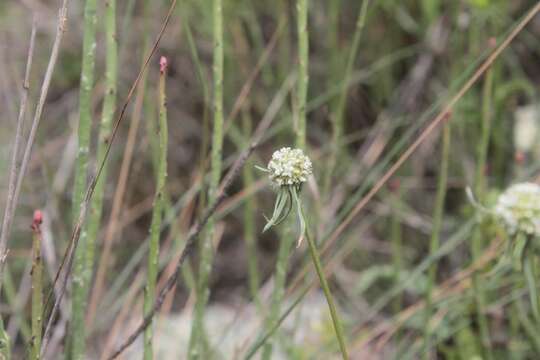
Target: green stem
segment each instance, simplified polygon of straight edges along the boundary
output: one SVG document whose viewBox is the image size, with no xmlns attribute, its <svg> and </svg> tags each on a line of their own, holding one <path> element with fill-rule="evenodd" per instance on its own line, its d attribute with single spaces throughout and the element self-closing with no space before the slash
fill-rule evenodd
<svg viewBox="0 0 540 360">
<path fill-rule="evenodd" d="M 530 319 L 528 315 L 522 300 L 519 298 L 514 302 L 514 306 L 518 317 L 518 319 L 526 334 L 529 338 L 531 343 L 534 348 L 537 355 L 540 355 L 540 334 L 538 333 L 538 329 L 535 325 Z"/>
<path fill-rule="evenodd" d="M 369 0 L 363 0 L 361 8 L 357 18 L 355 32 L 352 41 L 341 83 L 341 88 L 333 120 L 332 149 L 329 160 L 323 187 L 324 191 L 323 194 L 327 194 L 330 187 L 330 185 L 335 166 L 339 158 L 342 145 L 342 138 L 344 130 L 344 115 L 349 85 L 349 80 L 355 64 L 363 28 L 364 28 Z"/>
<path fill-rule="evenodd" d="M 438 251 L 440 244 L 440 235 L 442 224 L 442 220 L 444 213 L 445 200 L 447 188 L 448 171 L 451 135 L 450 124 L 446 123 L 443 128 L 442 141 L 442 149 L 440 170 L 437 189 L 432 232 L 429 253 L 433 258 Z M 429 268 L 428 273 L 428 279 L 426 293 L 425 322 L 424 341 L 424 357 L 429 360 L 430 341 L 431 337 L 430 318 L 433 311 L 432 300 L 432 292 L 436 282 L 437 265 L 437 261 L 434 261 Z"/>
<path fill-rule="evenodd" d="M 213 0 L 213 80 L 214 86 L 213 107 L 214 113 L 211 158 L 211 168 L 210 181 L 208 195 L 208 203 L 212 203 L 216 197 L 217 190 L 221 176 L 222 166 L 223 128 L 223 71 L 224 65 L 223 42 L 223 25 L 222 0 Z M 198 358 L 208 358 L 204 352 L 206 342 L 204 338 L 204 312 L 209 296 L 209 278 L 211 271 L 213 255 L 213 250 L 214 220 L 210 219 L 207 226 L 206 237 L 200 239 L 200 262 L 194 320 L 191 332 L 188 354 L 189 359 Z"/>
<path fill-rule="evenodd" d="M 485 177 L 485 170 L 487 159 L 487 152 L 489 144 L 491 123 L 492 96 L 493 80 L 493 69 L 489 69 L 486 73 L 486 77 L 483 85 L 482 98 L 482 108 L 481 137 L 478 148 L 478 161 L 476 170 L 475 187 L 475 193 L 481 203 L 483 202 L 485 195 L 486 180 Z M 476 311 L 480 334 L 482 340 L 484 352 L 488 360 L 493 358 L 490 338 L 488 320 L 485 314 L 486 294 L 476 272 L 472 275 L 473 284 L 473 288 L 476 305 Z M 474 231 L 471 246 L 471 251 L 473 263 L 481 256 L 483 248 L 483 240 L 481 230 L 478 226 Z"/>
<path fill-rule="evenodd" d="M 260 304 L 258 293 L 260 280 L 258 265 L 256 235 L 255 222 L 254 215 L 256 211 L 256 196 L 255 194 L 247 199 L 244 209 L 244 235 L 247 253 L 249 290 L 254 301 L 258 304 Z M 254 183 L 253 165 L 253 161 L 248 160 L 243 168 L 243 178 L 244 188 L 248 189 L 252 187 Z M 248 139 L 252 131 L 251 120 L 247 110 L 243 114 L 243 126 L 246 137 Z"/>
<path fill-rule="evenodd" d="M 92 116 L 92 91 L 94 84 L 95 50 L 96 46 L 96 0 L 86 0 L 84 12 L 84 32 L 79 104 L 78 147 L 74 185 L 73 204 L 73 222 L 77 221 L 80 210 L 86 191 Z M 75 251 L 74 265 L 72 281 L 73 291 L 72 309 L 71 350 L 72 360 L 85 359 L 85 323 L 86 297 L 88 293 L 88 273 L 86 256 L 87 248 L 87 231 L 83 230 L 80 235 L 79 244 Z"/>
<path fill-rule="evenodd" d="M 39 224 L 35 224 L 33 228 L 33 259 L 31 275 L 32 279 L 32 312 L 31 329 L 32 333 L 31 342 L 31 348 L 30 359 L 35 360 L 40 359 L 40 353 L 42 336 L 43 306 L 43 284 L 42 280 L 43 274 L 43 267 L 41 257 L 41 232 L 39 228 Z"/>
<path fill-rule="evenodd" d="M 317 273 L 322 288 L 327 301 L 334 329 L 339 345 L 342 356 L 344 360 L 348 360 L 349 358 L 346 346 L 345 337 L 343 332 L 343 328 L 334 303 L 333 297 L 325 277 L 316 245 L 307 231 L 305 236 L 306 236 L 309 247 L 311 257 Z"/>
<path fill-rule="evenodd" d="M 308 61 L 309 43 L 309 34 L 307 30 L 308 16 L 308 0 L 297 0 L 297 10 L 298 52 L 298 80 L 296 105 L 298 108 L 297 119 L 297 131 L 296 144 L 298 148 L 305 149 L 306 139 L 306 103 L 309 79 L 308 71 L 309 65 Z"/>
<path fill-rule="evenodd" d="M 534 265 L 534 260 L 531 256 L 526 254 L 524 257 L 523 269 L 529 294 L 531 306 L 534 318 L 537 324 L 540 324 L 540 313 L 539 309 L 537 288 L 535 278 L 536 280 Z"/>
<path fill-rule="evenodd" d="M 152 310 L 155 299 L 155 291 L 158 269 L 160 232 L 163 214 L 164 204 L 164 191 L 167 174 L 167 155 L 168 133 L 167 119 L 166 96 L 166 79 L 167 65 L 166 60 L 163 56 L 160 63 L 159 92 L 159 123 L 158 127 L 159 143 L 159 156 L 156 186 L 156 190 L 150 230 L 150 237 L 148 255 L 147 281 L 146 285 L 144 303 L 144 315 L 148 314 Z M 152 326 L 148 326 L 144 333 L 144 359 L 149 360 L 153 359 L 153 350 L 152 346 L 153 330 Z"/>
<path fill-rule="evenodd" d="M 288 262 L 294 239 L 294 237 L 289 233 L 287 223 L 282 232 L 278 250 L 275 268 L 274 283 L 274 289 L 271 302 L 269 314 L 265 322 L 268 330 L 273 329 L 278 321 L 279 321 L 281 304 L 285 294 L 285 284 L 288 267 Z M 268 360 L 272 358 L 273 344 L 273 338 L 268 340 L 264 346 L 261 360 Z"/>
<path fill-rule="evenodd" d="M 116 105 L 118 56 L 116 32 L 116 0 L 107 0 L 105 4 L 106 8 L 105 17 L 106 62 L 105 77 L 105 91 L 99 135 L 99 139 L 96 152 L 96 163 L 100 164 L 104 161 L 106 150 L 111 133 L 111 127 Z M 98 235 L 100 227 L 103 208 L 104 189 L 107 177 L 107 165 L 105 164 L 101 175 L 96 184 L 93 197 L 91 203 L 88 225 L 86 251 L 86 270 L 84 276 L 84 280 L 87 285 L 84 298 L 86 302 L 88 296 L 89 286 L 92 279 L 92 270 L 94 266 L 96 239 Z"/>
</svg>

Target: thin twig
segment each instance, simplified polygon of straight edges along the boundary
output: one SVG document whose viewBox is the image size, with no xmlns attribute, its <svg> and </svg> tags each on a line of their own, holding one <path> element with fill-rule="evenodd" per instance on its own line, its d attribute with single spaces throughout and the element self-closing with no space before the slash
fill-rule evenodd
<svg viewBox="0 0 540 360">
<path fill-rule="evenodd" d="M 1 233 L 0 234 L 0 254 L 2 254 L 0 260 L 2 264 L 0 264 L 0 286 L 1 286 L 3 263 L 5 260 L 8 236 L 16 206 L 16 184 L 18 172 L 17 169 L 17 161 L 19 149 L 22 141 L 22 130 L 27 106 L 27 102 L 29 90 L 29 80 L 34 50 L 36 30 L 36 21 L 34 17 L 32 27 L 24 80 L 23 80 L 20 105 L 15 136 L 8 183 L 8 192 L 5 207 Z M 24 174 L 21 170 L 20 175 Z"/>
</svg>

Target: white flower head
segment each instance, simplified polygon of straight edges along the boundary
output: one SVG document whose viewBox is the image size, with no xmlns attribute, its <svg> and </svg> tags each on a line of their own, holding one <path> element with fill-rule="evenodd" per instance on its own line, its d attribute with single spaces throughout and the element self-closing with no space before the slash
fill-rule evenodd
<svg viewBox="0 0 540 360">
<path fill-rule="evenodd" d="M 297 186 L 307 181 L 307 177 L 312 173 L 312 162 L 304 153 L 301 149 L 292 149 L 288 147 L 284 147 L 274 152 L 267 168 L 270 178 L 275 185 L 282 186 Z"/>
<path fill-rule="evenodd" d="M 540 186 L 533 183 L 520 183 L 511 186 L 499 196 L 494 211 L 495 215 L 502 220 L 510 235 L 514 235 L 518 233 L 523 233 L 530 236 L 540 236 Z"/>
</svg>

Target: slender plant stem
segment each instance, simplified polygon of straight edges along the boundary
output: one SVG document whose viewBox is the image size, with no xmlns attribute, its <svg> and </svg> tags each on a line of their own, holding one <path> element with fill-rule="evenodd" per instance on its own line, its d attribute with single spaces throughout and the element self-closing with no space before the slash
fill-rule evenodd
<svg viewBox="0 0 540 360">
<path fill-rule="evenodd" d="M 94 84 L 95 50 L 96 46 L 96 25 L 97 19 L 96 10 L 97 4 L 96 0 L 86 0 L 84 12 L 84 33 L 79 103 L 78 146 L 73 198 L 73 223 L 78 220 L 80 208 L 84 200 L 87 186 L 90 140 L 92 119 L 92 91 Z M 75 251 L 74 266 L 72 282 L 73 290 L 72 315 L 71 344 L 72 360 L 85 359 L 85 322 L 84 322 L 89 282 L 90 276 L 86 275 L 89 271 L 86 257 L 87 253 L 87 231 L 82 231 L 80 239 L 80 245 Z"/>
<path fill-rule="evenodd" d="M 525 254 L 524 259 L 523 270 L 528 290 L 529 290 L 529 295 L 531 307 L 536 325 L 537 328 L 540 323 L 540 312 L 539 308 L 538 295 L 536 281 L 536 274 L 534 260 L 533 256 L 529 254 Z"/>
<path fill-rule="evenodd" d="M 274 287 L 270 309 L 266 323 L 266 328 L 269 330 L 274 328 L 279 319 L 281 304 L 285 294 L 285 284 L 289 259 L 294 240 L 294 238 L 288 230 L 288 224 L 285 223 L 282 231 L 276 262 L 274 280 Z M 264 346 L 261 359 L 266 360 L 270 360 L 272 357 L 273 343 L 272 339 L 269 339 Z"/>
<path fill-rule="evenodd" d="M 22 86 L 20 106 L 17 120 L 17 124 L 12 153 L 10 167 L 8 183 L 8 189 L 3 218 L 2 227 L 0 234 L 0 243 L 4 248 L 7 243 L 7 238 L 9 234 L 8 230 L 10 226 L 14 212 L 14 200 L 16 187 L 17 173 L 17 162 L 22 141 L 22 133 L 24 120 L 27 107 L 26 105 L 28 98 L 30 74 L 33 57 L 36 33 L 36 24 L 35 20 L 33 22 L 29 48 L 27 57 L 27 61 L 25 71 L 25 75 Z"/>
<path fill-rule="evenodd" d="M 478 156 L 475 183 L 475 193 L 481 203 L 484 199 L 486 184 L 485 173 L 490 135 L 492 106 L 493 70 L 492 68 L 486 72 L 486 76 L 483 84 L 482 99 L 481 138 L 478 147 Z M 488 320 L 485 314 L 486 300 L 486 293 L 480 280 L 477 274 L 473 274 L 473 288 L 476 305 L 476 314 L 481 338 L 485 355 L 489 359 L 493 359 L 489 329 Z M 481 230 L 478 226 L 474 231 L 471 246 L 472 261 L 475 261 L 481 255 L 483 247 Z"/>
<path fill-rule="evenodd" d="M 213 203 L 216 199 L 222 168 L 223 124 L 223 70 L 224 64 L 223 45 L 223 25 L 222 0 L 213 0 L 213 79 L 214 87 L 213 106 L 214 114 L 211 159 L 211 168 L 210 181 L 208 195 L 209 203 Z M 209 278 L 211 271 L 213 255 L 213 246 L 214 220 L 210 219 L 207 228 L 207 235 L 200 240 L 200 259 L 194 320 L 191 333 L 188 355 L 190 359 L 205 357 L 204 348 L 204 312 L 209 296 Z"/>
<path fill-rule="evenodd" d="M 324 183 L 324 195 L 328 192 L 336 163 L 339 158 L 342 145 L 342 140 L 344 129 L 344 116 L 349 85 L 348 79 L 350 79 L 357 56 L 360 40 L 365 24 L 369 0 L 363 0 L 356 22 L 356 26 L 346 64 L 341 83 L 341 88 L 333 120 L 332 149 L 325 176 Z"/>
<path fill-rule="evenodd" d="M 312 260 L 320 283 L 327 301 L 334 329 L 341 353 L 344 360 L 348 360 L 349 358 L 346 346 L 346 340 L 343 332 L 343 328 L 334 302 L 333 297 L 324 274 L 317 248 L 317 246 L 307 231 L 306 236 Z"/>
<path fill-rule="evenodd" d="M 164 207 L 164 191 L 167 174 L 167 154 L 168 134 L 167 119 L 166 96 L 166 83 L 167 61 L 163 56 L 160 61 L 159 94 L 159 124 L 158 128 L 159 140 L 159 155 L 156 190 L 150 232 L 150 238 L 148 256 L 147 280 L 145 289 L 144 308 L 144 315 L 148 314 L 151 310 L 155 299 L 155 290 L 157 278 L 159 254 L 159 247 L 160 231 Z M 153 350 L 152 346 L 153 330 L 151 325 L 145 330 L 144 337 L 144 359 L 149 360 L 153 359 Z"/>
<path fill-rule="evenodd" d="M 137 142 L 137 135 L 139 128 L 142 115 L 143 100 L 146 92 L 146 85 L 147 71 L 144 71 L 141 78 L 141 85 L 137 89 L 134 104 L 134 111 L 132 115 L 127 137 L 127 141 L 123 152 L 122 161 L 113 199 L 111 214 L 106 228 L 104 237 L 98 262 L 99 263 L 96 274 L 94 284 L 89 303 L 87 321 L 89 325 L 92 325 L 98 305 L 98 302 L 101 298 L 109 267 L 111 266 L 112 248 L 119 222 L 119 217 L 123 207 L 123 200 L 126 193 L 126 188 L 134 152 Z"/>
<path fill-rule="evenodd" d="M 256 213 L 256 196 L 255 194 L 247 199 L 244 209 L 244 235 L 247 253 L 249 290 L 253 300 L 258 304 L 260 303 L 258 293 L 260 280 L 257 255 L 257 250 L 255 222 L 254 214 Z M 252 187 L 254 183 L 253 165 L 253 161 L 248 160 L 243 169 L 243 180 L 244 188 L 248 189 Z M 252 131 L 252 120 L 247 110 L 243 114 L 243 126 L 246 137 L 249 137 Z"/>
<path fill-rule="evenodd" d="M 530 341 L 534 348 L 537 355 L 540 354 L 540 334 L 538 333 L 538 329 L 529 317 L 524 305 L 522 299 L 518 298 L 514 303 L 514 309 L 515 309 L 520 323 L 523 328 L 525 333 L 530 339 Z"/>
<path fill-rule="evenodd" d="M 31 328 L 32 332 L 31 343 L 30 359 L 35 360 L 40 359 L 40 352 L 42 336 L 43 306 L 43 266 L 41 256 L 41 248 L 42 238 L 40 226 L 42 219 L 41 213 L 38 209 L 35 213 L 32 225 L 33 239 L 33 258 L 31 274 L 32 280 L 32 315 Z"/>
<path fill-rule="evenodd" d="M 442 226 L 442 221 L 444 213 L 445 200 L 447 188 L 448 170 L 450 151 L 451 131 L 450 124 L 446 123 L 443 128 L 442 139 L 442 150 L 440 167 L 433 220 L 433 225 L 430 243 L 429 253 L 432 257 L 438 252 L 440 244 L 440 234 Z M 430 323 L 431 315 L 433 311 L 432 307 L 432 297 L 433 289 L 436 283 L 437 265 L 437 261 L 434 261 L 428 269 L 428 277 L 426 293 L 425 321 L 424 330 L 424 359 L 429 360 L 431 332 Z"/>
<path fill-rule="evenodd" d="M 22 85 L 21 98 L 13 147 L 10 166 L 8 184 L 8 189 L 1 229 L 0 232 L 0 288 L 3 286 L 2 269 L 5 259 L 8 240 L 11 225 L 15 211 L 16 205 L 16 193 L 17 177 L 22 175 L 22 171 L 18 171 L 17 163 L 22 140 L 22 133 L 28 98 L 30 74 L 34 51 L 36 32 L 36 22 L 34 18 L 32 28 L 25 72 L 25 76 Z M 0 321 L 0 337 L 9 342 L 8 335 L 5 331 L 3 321 Z M 6 281 L 10 274 L 6 268 Z"/>
<path fill-rule="evenodd" d="M 112 122 L 116 105 L 118 61 L 118 54 L 116 24 L 116 0 L 107 0 L 105 4 L 105 26 L 106 58 L 105 81 L 105 92 L 99 134 L 99 141 L 97 147 L 96 163 L 99 164 L 104 161 L 105 157 L 106 148 L 110 138 L 112 127 Z M 95 193 L 91 203 L 91 208 L 88 222 L 86 254 L 86 266 L 84 277 L 87 284 L 85 298 L 87 298 L 90 285 L 95 258 L 96 239 L 98 235 L 100 227 L 103 208 L 104 189 L 107 176 L 107 167 L 104 167 L 102 175 L 98 180 L 96 184 Z"/>
<path fill-rule="evenodd" d="M 308 7 L 309 0 L 297 0 L 297 6 L 298 56 L 298 80 L 296 102 L 298 110 L 296 118 L 297 130 L 296 144 L 298 148 L 304 149 L 306 142 L 306 103 L 309 79 L 308 71 L 309 67 L 309 34 L 307 29 L 308 19 Z"/>
<path fill-rule="evenodd" d="M 122 161 L 113 199 L 111 213 L 102 243 L 101 250 L 98 260 L 98 265 L 93 288 L 91 292 L 87 315 L 87 322 L 90 327 L 93 323 L 98 304 L 98 301 L 101 299 L 106 275 L 111 264 L 112 248 L 119 221 L 118 219 L 123 207 L 129 173 L 131 165 L 142 113 L 143 102 L 146 91 L 146 84 L 147 74 L 145 61 L 148 50 L 149 37 L 146 31 L 144 38 L 143 53 L 141 63 L 141 70 L 140 85 L 136 90 L 135 94 L 134 109 L 132 114 L 125 147 L 123 152 Z M 145 1 L 143 7 L 143 13 L 147 18 L 149 15 L 149 9 L 148 1 Z M 143 28 L 147 30 L 148 26 Z M 102 164 L 106 164 L 103 160 Z"/>
</svg>

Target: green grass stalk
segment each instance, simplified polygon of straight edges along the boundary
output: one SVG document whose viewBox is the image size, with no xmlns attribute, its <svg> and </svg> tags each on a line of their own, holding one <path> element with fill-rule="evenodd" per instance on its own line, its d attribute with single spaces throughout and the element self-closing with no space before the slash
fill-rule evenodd
<svg viewBox="0 0 540 360">
<path fill-rule="evenodd" d="M 342 140 L 344 129 L 344 116 L 348 91 L 349 83 L 357 55 L 361 37 L 365 24 L 369 0 L 363 0 L 356 22 L 356 26 L 346 64 L 341 83 L 341 87 L 333 121 L 332 148 L 329 161 L 326 170 L 323 187 L 324 195 L 328 192 L 336 163 L 340 156 L 342 145 Z"/>
<path fill-rule="evenodd" d="M 40 225 L 42 221 L 42 216 L 40 211 L 36 211 L 32 225 L 33 237 L 33 251 L 31 277 L 32 287 L 31 331 L 32 335 L 31 340 L 30 359 L 35 360 L 40 359 L 41 342 L 42 338 L 43 306 L 43 266 L 41 256 L 41 238 L 42 240 Z"/>
<path fill-rule="evenodd" d="M 107 0 L 105 4 L 105 26 L 106 58 L 105 81 L 105 94 L 99 133 L 99 139 L 96 158 L 98 164 L 103 163 L 106 150 L 111 133 L 112 122 L 115 111 L 116 104 L 118 61 L 118 54 L 116 32 L 116 0 Z M 101 176 L 97 182 L 92 200 L 91 205 L 88 223 L 88 234 L 86 248 L 86 270 L 84 275 L 87 286 L 85 299 L 87 300 L 90 282 L 92 278 L 92 270 L 94 266 L 96 241 L 100 227 L 103 208 L 104 187 L 106 182 L 107 174 L 107 165 L 104 166 Z"/>
<path fill-rule="evenodd" d="M 223 41 L 223 23 L 222 0 L 213 0 L 213 82 L 214 86 L 213 107 L 214 113 L 211 158 L 211 169 L 208 196 L 208 202 L 212 203 L 216 197 L 222 169 L 223 123 L 224 119 L 223 110 L 223 70 L 224 66 Z M 194 320 L 191 332 L 188 354 L 190 359 L 197 358 L 205 358 L 204 350 L 206 342 L 204 339 L 204 312 L 209 296 L 209 279 L 211 271 L 213 255 L 213 246 L 214 220 L 210 219 L 207 226 L 206 236 L 201 238 L 199 242 L 200 246 L 200 263 L 198 276 L 197 291 Z"/>
<path fill-rule="evenodd" d="M 275 328 L 279 320 L 281 303 L 285 294 L 285 284 L 290 254 L 295 238 L 287 231 L 288 223 L 285 223 L 285 225 L 279 244 L 274 277 L 274 289 L 271 302 L 270 309 L 266 322 L 266 328 L 269 330 Z M 261 360 L 268 360 L 272 359 L 273 343 L 274 336 L 264 344 Z"/>
<path fill-rule="evenodd" d="M 247 199 L 244 208 L 244 235 L 246 247 L 248 268 L 248 286 L 253 300 L 258 304 L 260 303 L 258 294 L 259 290 L 260 279 L 257 255 L 256 230 L 256 225 L 254 215 L 256 211 L 256 195 L 254 194 Z M 244 188 L 248 189 L 254 185 L 253 162 L 249 159 L 243 169 L 243 180 Z M 243 114 L 243 128 L 246 138 L 248 140 L 252 130 L 251 118 L 246 110 Z"/>
<path fill-rule="evenodd" d="M 329 309 L 334 329 L 342 357 L 344 360 L 348 360 L 349 358 L 346 346 L 346 340 L 343 331 L 343 327 L 341 322 L 334 302 L 333 297 L 325 277 L 316 245 L 311 236 L 306 231 L 306 236 L 312 260 L 316 270 L 319 281 L 324 293 Z"/>
<path fill-rule="evenodd" d="M 442 226 L 442 221 L 444 213 L 445 199 L 447 190 L 448 170 L 450 153 L 451 131 L 450 124 L 445 122 L 442 135 L 442 149 L 440 171 L 438 180 L 433 221 L 433 225 L 430 243 L 429 253 L 431 257 L 438 252 L 440 244 L 440 234 Z M 424 339 L 424 358 L 429 360 L 431 338 L 432 334 L 430 324 L 431 317 L 433 310 L 432 297 L 433 289 L 436 285 L 437 261 L 433 261 L 428 270 L 428 277 L 426 293 L 426 297 Z"/>
<path fill-rule="evenodd" d="M 526 254 L 524 258 L 523 271 L 528 291 L 529 289 L 529 295 L 531 307 L 537 327 L 540 322 L 540 316 L 538 296 L 536 280 L 536 272 L 534 260 L 533 256 Z"/>
<path fill-rule="evenodd" d="M 308 19 L 308 12 L 309 0 L 297 0 L 297 20 L 298 42 L 298 78 L 296 104 L 298 110 L 296 119 L 297 129 L 296 144 L 298 148 L 304 149 L 306 145 L 306 103 L 309 79 L 308 71 L 309 65 L 309 34 L 307 29 Z"/>
<path fill-rule="evenodd" d="M 85 196 L 87 185 L 90 139 L 92 118 L 92 91 L 94 84 L 95 50 L 96 46 L 96 25 L 97 19 L 96 12 L 97 0 L 86 0 L 84 12 L 84 31 L 82 61 L 80 84 L 78 138 L 78 147 L 72 209 L 74 224 L 78 219 L 81 205 Z M 88 272 L 86 256 L 87 248 L 87 231 L 83 230 L 80 235 L 79 244 L 75 252 L 73 275 L 72 280 L 73 292 L 72 305 L 71 350 L 72 360 L 85 359 L 85 324 L 86 296 L 88 292 L 88 285 L 86 273 Z"/>
<path fill-rule="evenodd" d="M 493 69 L 489 69 L 486 73 L 482 91 L 481 135 L 480 141 L 478 147 L 478 156 L 475 180 L 475 194 L 481 203 L 484 201 L 486 184 L 485 172 L 487 160 L 487 153 L 490 139 L 492 106 L 493 80 Z M 476 306 L 476 315 L 485 356 L 489 359 L 493 359 L 489 329 L 488 320 L 485 314 L 486 302 L 486 294 L 477 273 L 474 273 L 472 278 L 474 295 Z M 476 261 L 481 256 L 484 245 L 481 230 L 478 226 L 474 231 L 471 246 L 472 262 Z"/>
<path fill-rule="evenodd" d="M 148 254 L 147 277 L 143 310 L 145 315 L 151 311 L 155 300 L 155 292 L 158 270 L 160 233 L 164 207 L 164 192 L 167 175 L 167 155 L 168 133 L 167 118 L 166 95 L 166 84 L 167 62 L 166 57 L 160 58 L 159 95 L 159 123 L 158 127 L 159 143 L 159 157 L 156 187 L 150 232 L 150 237 Z M 153 326 L 148 326 L 144 333 L 144 360 L 153 360 L 153 349 L 152 345 L 153 333 Z"/>
</svg>

